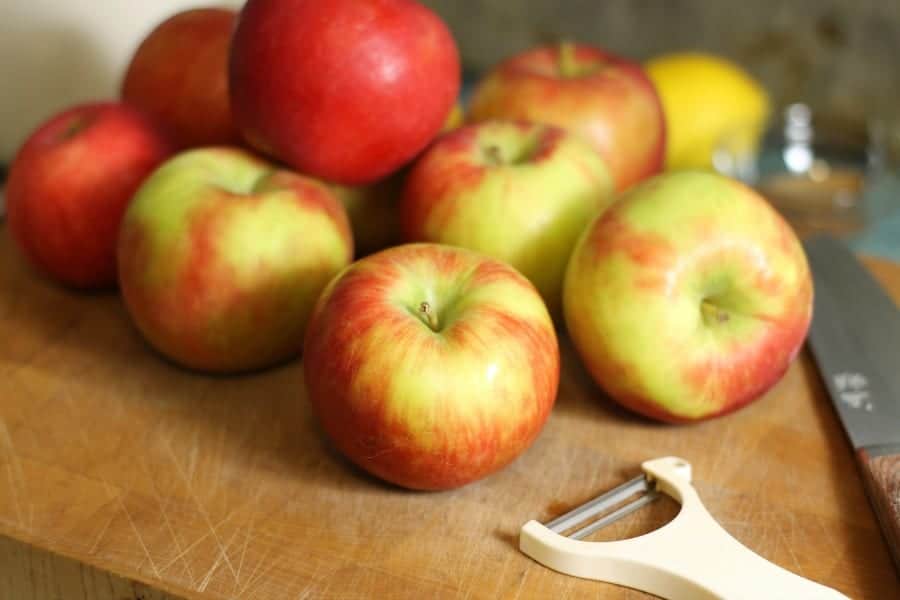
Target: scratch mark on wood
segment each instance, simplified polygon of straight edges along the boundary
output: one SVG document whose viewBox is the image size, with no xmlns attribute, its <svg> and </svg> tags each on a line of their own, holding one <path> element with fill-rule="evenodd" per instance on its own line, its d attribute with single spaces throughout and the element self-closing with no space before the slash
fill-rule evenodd
<svg viewBox="0 0 900 600">
<path fill-rule="evenodd" d="M 244 532 L 244 541 L 241 552 L 235 580 L 235 591 L 241 586 L 241 575 L 248 546 L 254 530 L 256 521 L 256 517 L 260 512 L 261 501 L 263 494 L 263 487 L 260 485 L 253 497 L 252 508 L 248 525 Z M 251 462 L 251 469 L 255 467 L 256 461 Z"/>
<path fill-rule="evenodd" d="M 120 507 L 127 519 L 132 529 L 135 534 L 140 545 L 157 579 L 162 579 L 160 572 L 156 566 L 142 536 L 133 519 L 131 514 L 128 510 L 124 501 L 120 495 L 117 499 Z"/>
<path fill-rule="evenodd" d="M 99 531 L 87 554 L 92 556 L 96 554 L 100 544 L 112 522 L 114 521 L 117 515 L 113 512 Z"/>
<path fill-rule="evenodd" d="M 189 562 L 185 558 L 186 553 L 183 550 L 180 539 L 171 523 L 168 514 L 168 506 L 171 501 L 171 496 L 164 501 L 159 490 L 157 482 L 148 469 L 145 462 L 141 459 L 140 463 L 147 480 L 151 483 L 150 487 L 159 507 L 162 516 L 163 522 L 175 545 L 178 557 L 182 558 L 182 563 L 189 580 L 190 587 L 194 587 L 196 581 Z M 167 566 L 174 564 L 174 561 L 170 561 Z M 164 567 L 162 571 L 167 570 Z"/>
<path fill-rule="evenodd" d="M 189 553 L 200 544 L 209 538 L 212 534 L 211 529 L 185 547 L 181 553 L 169 560 L 170 561 L 161 567 L 161 571 L 165 571 L 173 564 L 184 557 L 183 556 Z M 230 520 L 235 513 L 231 512 L 215 525 L 217 529 Z"/>
<path fill-rule="evenodd" d="M 236 571 L 226 553 L 221 540 L 216 530 L 213 525 L 208 513 L 203 506 L 193 487 L 192 481 L 187 475 L 177 459 L 172 448 L 169 440 L 165 439 L 163 445 L 168 453 L 172 462 L 185 484 L 188 495 L 199 511 L 211 533 L 221 556 L 232 575 L 236 579 Z"/>
<path fill-rule="evenodd" d="M 239 597 L 244 597 L 248 590 L 259 581 L 267 576 L 274 568 L 278 561 L 274 559 L 267 564 L 266 568 L 259 571 L 258 566 L 264 561 L 262 560 L 258 563 L 256 569 L 254 569 L 254 573 L 248 581 L 247 584 L 240 593 Z M 251 591 L 251 595 L 255 595 L 259 590 L 259 587 L 255 590 Z M 259 572 L 257 576 L 257 571 Z"/>
<path fill-rule="evenodd" d="M 202 580 L 200 585 L 197 589 L 201 592 L 205 591 L 211 581 L 214 574 L 219 568 L 222 563 L 227 560 L 227 550 L 231 545 L 237 536 L 237 530 L 236 530 L 229 539 L 228 542 L 217 557 L 215 562 L 210 568 Z M 224 521 L 224 520 L 217 525 L 217 527 L 221 525 Z"/>
</svg>

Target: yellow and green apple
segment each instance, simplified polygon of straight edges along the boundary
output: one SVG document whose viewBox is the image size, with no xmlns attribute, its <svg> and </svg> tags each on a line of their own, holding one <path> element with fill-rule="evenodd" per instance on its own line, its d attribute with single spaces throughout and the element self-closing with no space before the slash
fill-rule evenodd
<svg viewBox="0 0 900 600">
<path fill-rule="evenodd" d="M 654 86 L 639 64 L 604 50 L 581 44 L 564 43 L 558 46 L 537 47 L 504 60 L 480 82 L 473 93 L 468 118 L 472 121 L 495 119 L 520 119 L 557 125 L 578 133 L 590 142 L 607 162 L 619 191 L 662 170 L 665 151 L 666 128 L 661 102 Z"/>
<path fill-rule="evenodd" d="M 408 176 L 401 205 L 401 221 L 406 240 L 450 244 L 478 251 L 510 264 L 530 279 L 539 291 L 553 314 L 559 312 L 563 276 L 573 246 L 586 225 L 613 201 L 613 183 L 605 163 L 589 145 L 575 135 L 553 126 L 520 122 L 493 121 L 468 126 L 444 135 L 416 162 Z"/>
<path fill-rule="evenodd" d="M 586 230 L 573 252 L 564 285 L 564 311 L 568 332 L 593 378 L 611 397 L 632 410 L 662 421 L 681 422 L 705 419 L 733 411 L 758 398 L 781 378 L 801 347 L 809 327 L 813 289 L 804 252 L 793 231 L 765 199 L 745 185 L 716 174 L 689 171 L 658 176 L 630 190 Z"/>
<path fill-rule="evenodd" d="M 554 404 L 559 378 L 559 352 L 555 330 L 545 306 L 531 283 L 510 266 L 469 250 L 436 244 L 409 244 L 390 248 L 353 263 L 327 285 L 317 304 L 309 325 L 304 348 L 304 371 L 309 400 L 323 428 L 339 450 L 360 467 L 385 480 L 408 488 L 434 490 L 458 487 L 484 477 L 509 464 L 531 444 L 541 430 Z"/>
<path fill-rule="evenodd" d="M 352 237 L 345 211 L 326 185 L 307 177 L 279 169 L 239 149 L 222 147 L 193 150 L 179 154 L 162 165 L 143 183 L 126 211 L 119 234 L 118 261 L 120 284 L 125 304 L 138 329 L 159 352 L 182 366 L 212 372 L 236 372 L 269 366 L 301 352 L 306 326 L 317 297 L 328 281 L 352 259 Z"/>
</svg>

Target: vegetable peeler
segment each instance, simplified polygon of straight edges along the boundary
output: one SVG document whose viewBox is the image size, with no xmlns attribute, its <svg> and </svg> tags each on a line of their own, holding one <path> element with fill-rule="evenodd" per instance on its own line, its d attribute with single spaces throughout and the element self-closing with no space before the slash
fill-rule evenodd
<svg viewBox="0 0 900 600">
<path fill-rule="evenodd" d="M 627 586 L 672 600 L 742 599 L 793 600 L 835 600 L 848 598 L 835 590 L 802 577 L 773 564 L 745 547 L 723 529 L 707 511 L 691 483 L 692 469 L 688 462 L 678 457 L 662 457 L 642 463 L 643 474 L 545 524 L 532 520 L 523 526 L 520 533 L 520 551 L 542 564 L 565 574 Z M 660 494 L 667 494 L 682 506 L 673 520 L 653 532 L 633 538 L 614 542 L 589 542 L 584 538 L 658 498 Z M 592 522 L 591 520 L 638 493 L 643 495 Z"/>
</svg>

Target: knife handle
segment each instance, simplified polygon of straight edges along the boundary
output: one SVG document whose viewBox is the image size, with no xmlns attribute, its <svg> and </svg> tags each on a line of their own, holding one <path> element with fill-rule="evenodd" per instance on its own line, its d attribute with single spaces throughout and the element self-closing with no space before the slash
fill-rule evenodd
<svg viewBox="0 0 900 600">
<path fill-rule="evenodd" d="M 859 449 L 857 454 L 868 494 L 898 572 L 900 574 L 900 445 L 891 445 L 887 446 L 872 446 Z"/>
</svg>

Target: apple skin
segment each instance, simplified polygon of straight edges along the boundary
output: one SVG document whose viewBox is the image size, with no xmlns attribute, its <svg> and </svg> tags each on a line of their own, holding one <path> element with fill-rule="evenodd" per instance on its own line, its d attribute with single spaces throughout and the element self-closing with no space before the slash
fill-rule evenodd
<svg viewBox="0 0 900 600">
<path fill-rule="evenodd" d="M 174 147 L 161 130 L 134 108 L 118 103 L 93 103 L 74 107 L 54 116 L 36 129 L 19 150 L 11 165 L 5 191 L 7 216 L 10 230 L 19 247 L 34 266 L 58 282 L 77 288 L 114 288 L 116 281 L 116 242 L 120 221 L 130 199 L 143 180 L 174 151 Z"/>
<path fill-rule="evenodd" d="M 124 301 L 133 321 L 152 346 L 175 363 L 198 370 L 227 373 L 268 367 L 301 352 L 305 329 L 316 299 L 329 280 L 352 259 L 352 238 L 344 209 L 326 186 L 310 178 L 279 169 L 239 149 L 222 147 L 186 151 L 163 164 L 141 187 L 123 218 L 118 253 L 120 283 Z"/>
<path fill-rule="evenodd" d="M 331 184 L 332 191 L 342 204 L 346 211 L 352 228 L 357 259 L 358 258 L 400 243 L 402 239 L 400 228 L 399 206 L 406 172 L 404 169 L 380 181 L 363 186 L 346 186 L 338 184 Z"/>
<path fill-rule="evenodd" d="M 593 378 L 620 404 L 650 417 L 669 422 L 697 421 L 734 411 L 756 399 L 780 379 L 800 349 L 810 325 L 813 289 L 805 253 L 791 228 L 761 196 L 743 184 L 712 173 L 686 171 L 658 176 L 631 189 L 585 231 L 572 255 L 564 286 L 564 312 L 569 335 Z"/>
<path fill-rule="evenodd" d="M 367 471 L 387 481 L 412 489 L 439 490 L 462 486 L 501 469 L 528 448 L 542 428 L 554 403 L 559 380 L 559 349 L 553 325 L 541 299 L 529 281 L 506 264 L 465 249 L 433 244 L 410 244 L 391 248 L 355 262 L 333 280 L 322 294 L 311 319 L 304 348 L 304 371 L 309 400 L 325 432 L 344 455 Z M 420 310 L 423 302 L 429 303 L 434 327 Z"/>
<path fill-rule="evenodd" d="M 405 181 L 409 173 L 408 165 L 380 181 L 360 186 L 349 186 L 338 184 L 332 184 L 332 190 L 341 202 L 347 212 L 352 228 L 357 258 L 370 254 L 402 242 L 400 218 L 400 202 Z M 461 105 L 457 102 L 447 116 L 443 125 L 442 134 L 458 128 L 463 124 L 463 113 Z"/>
<path fill-rule="evenodd" d="M 240 130 L 251 145 L 305 173 L 336 183 L 359 185 L 381 180 L 412 159 L 439 133 L 456 100 L 460 85 L 459 53 L 449 30 L 436 14 L 412 0 L 330 0 L 249 0 L 242 10 L 232 44 L 230 63 L 230 89 L 233 109 Z"/>
<path fill-rule="evenodd" d="M 200 8 L 177 13 L 158 25 L 142 42 L 132 58 L 123 81 L 121 95 L 123 100 L 139 108 L 166 127 L 177 143 L 184 148 L 209 145 L 238 144 L 241 139 L 232 117 L 228 92 L 227 65 L 231 38 L 237 15 L 236 11 L 219 8 Z"/>
<path fill-rule="evenodd" d="M 665 120 L 660 100 L 655 88 L 639 64 L 611 53 L 585 45 L 564 44 L 560 46 L 538 47 L 516 55 L 502 62 L 480 82 L 472 94 L 468 118 L 474 122 L 492 119 L 524 120 L 552 124 L 579 133 L 592 143 L 610 167 L 619 192 L 637 182 L 662 171 L 665 149 Z"/>
<path fill-rule="evenodd" d="M 467 126 L 443 136 L 415 163 L 407 180 L 401 206 L 401 222 L 406 240 L 442 243 L 469 248 L 509 263 L 533 282 L 554 316 L 560 312 L 562 283 L 568 259 L 578 237 L 590 221 L 612 203 L 614 196 L 613 181 L 604 162 L 591 146 L 576 135 L 556 127 L 522 122 L 493 121 Z"/>
</svg>

